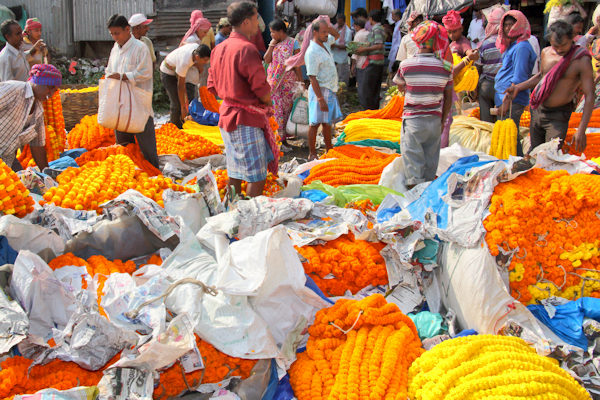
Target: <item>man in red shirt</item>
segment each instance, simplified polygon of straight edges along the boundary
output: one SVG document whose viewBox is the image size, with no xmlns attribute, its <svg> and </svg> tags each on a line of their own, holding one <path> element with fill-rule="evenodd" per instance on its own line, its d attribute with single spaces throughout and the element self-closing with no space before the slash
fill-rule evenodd
<svg viewBox="0 0 600 400">
<path fill-rule="evenodd" d="M 259 30 L 257 8 L 255 4 L 247 1 L 232 3 L 227 10 L 227 16 L 234 30 L 228 39 L 215 48 L 212 53 L 207 86 L 209 90 L 222 99 L 219 125 L 225 146 L 229 182 L 228 187 L 233 186 L 237 194 L 241 193 L 242 180 L 248 182 L 247 195 L 253 197 L 261 195 L 264 187 L 268 170 L 276 174 L 279 154 L 279 149 L 269 123 L 272 105 L 270 95 L 271 88 L 267 82 L 261 56 L 251 40 Z"/>
</svg>

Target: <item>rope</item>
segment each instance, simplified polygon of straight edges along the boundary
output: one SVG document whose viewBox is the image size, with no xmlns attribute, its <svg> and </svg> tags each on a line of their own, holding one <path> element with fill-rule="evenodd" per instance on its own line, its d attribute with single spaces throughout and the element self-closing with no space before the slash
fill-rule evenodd
<svg viewBox="0 0 600 400">
<path fill-rule="evenodd" d="M 203 292 L 212 296 L 216 296 L 218 292 L 216 288 L 212 286 L 208 286 L 202 282 L 198 280 L 191 278 L 184 278 L 173 283 L 169 286 L 163 294 L 159 296 L 144 302 L 134 309 L 124 314 L 128 319 L 135 319 L 138 315 L 141 310 L 148 305 L 153 303 L 161 299 L 168 297 L 173 291 L 177 287 L 184 284 L 194 284 L 200 286 Z"/>
<path fill-rule="evenodd" d="M 356 319 L 353 324 L 348 330 L 344 330 L 340 327 L 335 324 L 334 322 L 330 322 L 329 324 L 334 327 L 338 329 L 343 333 L 346 335 L 351 331 L 352 331 L 358 322 L 361 316 L 364 312 L 365 311 L 361 310 L 360 311 L 358 314 Z"/>
</svg>

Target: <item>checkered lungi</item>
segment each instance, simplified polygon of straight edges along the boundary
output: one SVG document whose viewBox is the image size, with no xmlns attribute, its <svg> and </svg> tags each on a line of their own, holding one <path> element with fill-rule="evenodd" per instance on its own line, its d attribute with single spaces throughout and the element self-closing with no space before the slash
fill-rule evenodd
<svg viewBox="0 0 600 400">
<path fill-rule="evenodd" d="M 228 177 L 243 180 L 247 182 L 258 182 L 266 179 L 268 163 L 273 160 L 273 156 L 265 137 L 262 129 L 243 125 L 239 125 L 233 132 L 228 132 L 223 129 L 220 129 L 224 143 L 226 156 Z"/>
</svg>

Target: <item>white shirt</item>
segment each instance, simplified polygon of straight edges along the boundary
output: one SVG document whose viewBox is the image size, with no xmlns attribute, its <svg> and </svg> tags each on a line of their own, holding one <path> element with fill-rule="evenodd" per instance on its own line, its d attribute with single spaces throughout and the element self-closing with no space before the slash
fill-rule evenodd
<svg viewBox="0 0 600 400">
<path fill-rule="evenodd" d="M 471 45 L 473 49 L 478 48 L 481 44 L 485 38 L 485 30 L 483 26 L 483 19 L 473 19 L 470 24 L 468 31 L 467 37 L 471 40 Z M 478 39 L 478 42 L 474 42 L 475 39 Z"/>
<path fill-rule="evenodd" d="M 194 50 L 199 46 L 191 43 L 182 46 L 169 53 L 160 66 L 160 71 L 168 75 L 186 77 L 190 69 L 194 66 L 193 55 Z M 192 83 L 198 83 L 197 81 Z"/>
<path fill-rule="evenodd" d="M 23 51 L 14 47 L 7 43 L 0 53 L 0 82 L 10 80 L 23 81 L 23 82 L 28 80 L 30 67 L 25 55 Z"/>
<path fill-rule="evenodd" d="M 408 58 L 414 57 L 418 52 L 419 49 L 416 43 L 412 39 L 410 32 L 402 37 L 396 58 L 397 61 L 403 61 Z"/>
<path fill-rule="evenodd" d="M 345 49 L 341 49 L 333 48 L 332 51 L 334 60 L 336 64 L 340 64 L 347 63 L 349 59 L 347 51 Z M 343 38 L 346 45 L 352 41 L 352 33 L 351 29 L 347 26 L 345 26 L 345 33 Z M 339 45 L 342 38 L 340 30 L 337 31 L 340 32 L 340 37 L 334 42 Z M 336 28 L 337 30 L 337 25 Z"/>
<path fill-rule="evenodd" d="M 528 40 L 534 51 L 537 56 L 537 58 L 536 62 L 532 71 L 532 76 L 537 74 L 540 70 L 540 46 L 538 40 L 535 36 L 531 36 Z"/>
<path fill-rule="evenodd" d="M 152 93 L 153 89 L 153 73 L 151 56 L 147 46 L 142 42 L 132 36 L 122 47 L 115 43 L 111 51 L 105 73 L 108 76 L 114 73 L 125 74 L 128 80 L 137 87 Z"/>
</svg>

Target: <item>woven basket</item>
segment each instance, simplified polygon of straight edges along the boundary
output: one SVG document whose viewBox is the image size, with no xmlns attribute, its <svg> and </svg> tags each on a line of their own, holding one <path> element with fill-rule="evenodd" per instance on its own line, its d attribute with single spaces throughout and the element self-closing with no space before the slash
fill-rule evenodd
<svg viewBox="0 0 600 400">
<path fill-rule="evenodd" d="M 70 131 L 84 116 L 97 114 L 98 110 L 98 92 L 74 93 L 60 93 L 62 105 L 66 131 Z M 78 84 L 71 84 L 69 85 L 62 85 L 59 89 L 81 89 L 89 86 L 90 85 Z"/>
</svg>

